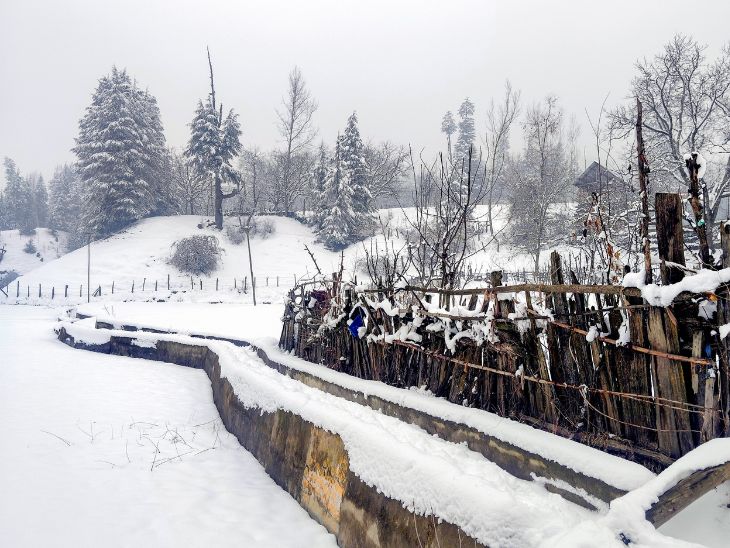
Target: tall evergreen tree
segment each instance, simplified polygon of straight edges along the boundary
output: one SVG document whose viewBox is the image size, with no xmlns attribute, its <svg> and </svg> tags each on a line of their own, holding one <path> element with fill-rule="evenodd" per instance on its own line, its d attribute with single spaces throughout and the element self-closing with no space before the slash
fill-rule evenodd
<svg viewBox="0 0 730 548">
<path fill-rule="evenodd" d="M 457 126 L 451 111 L 447 111 L 442 120 L 441 129 L 442 133 L 446 134 L 447 142 L 447 147 L 448 157 L 450 161 L 453 155 L 452 144 L 452 136 L 455 132 L 456 134 Z"/>
<path fill-rule="evenodd" d="M 375 208 L 373 199 L 369 187 L 369 177 L 368 167 L 364 154 L 364 146 L 359 132 L 357 116 L 355 111 L 348 119 L 344 133 L 339 138 L 339 149 L 342 165 L 343 173 L 352 192 L 352 205 L 355 217 L 355 225 L 353 234 L 354 238 L 360 238 L 369 233 L 374 225 Z"/>
<path fill-rule="evenodd" d="M 459 107 L 458 114 L 459 118 L 458 129 L 459 133 L 455 149 L 455 155 L 454 160 L 458 163 L 465 161 L 468 157 L 470 148 L 474 146 L 475 134 L 474 113 L 475 109 L 474 104 L 467 97 Z"/>
<path fill-rule="evenodd" d="M 149 214 L 155 207 L 155 179 L 162 170 L 160 159 L 164 153 L 164 136 L 156 105 L 150 94 L 137 88 L 125 71 L 113 67 L 110 75 L 101 78 L 92 98 L 92 102 L 79 124 L 79 132 L 74 149 L 78 159 L 77 167 L 84 194 L 82 220 L 82 232 L 97 235 L 104 235 L 120 229 Z"/>
<path fill-rule="evenodd" d="M 6 208 L 4 192 L 0 191 L 0 230 L 6 230 L 9 228 L 7 216 L 7 208 Z"/>
<path fill-rule="evenodd" d="M 4 192 L 5 198 L 5 205 L 8 228 L 18 229 L 23 233 L 29 233 L 35 228 L 31 212 L 32 202 L 32 198 L 28 183 L 21 175 L 14 161 L 6 157 L 4 162 L 5 166 L 6 187 Z"/>
<path fill-rule="evenodd" d="M 240 191 L 241 176 L 230 163 L 243 151 L 240 139 L 241 130 L 237 115 L 231 109 L 224 118 L 222 105 L 217 105 L 213 77 L 212 63 L 208 52 L 210 72 L 211 92 L 205 102 L 199 101 L 194 118 L 190 125 L 191 135 L 185 154 L 190 158 L 193 166 L 199 174 L 211 180 L 215 202 L 214 206 L 216 227 L 220 230 L 223 226 L 223 200 L 237 195 Z M 236 184 L 236 189 L 226 193 L 223 190 L 223 184 Z"/>
<path fill-rule="evenodd" d="M 328 167 L 327 151 L 323 142 L 319 145 L 318 161 L 313 173 L 312 182 L 309 193 L 313 211 L 312 224 L 316 230 L 321 229 L 328 208 L 326 196 L 326 186 L 329 172 Z"/>
<path fill-rule="evenodd" d="M 334 250 L 342 249 L 353 242 L 353 235 L 356 231 L 356 216 L 353 206 L 353 190 L 345 173 L 341 155 L 341 140 L 338 135 L 335 150 L 335 154 L 330 167 L 325 186 L 325 193 L 327 198 L 328 208 L 323 218 L 321 227 L 318 233 L 318 239 L 328 248 Z"/>
<path fill-rule="evenodd" d="M 25 178 L 25 183 L 30 199 L 30 209 L 28 213 L 32 227 L 48 227 L 48 193 L 42 175 L 34 173 Z"/>
<path fill-rule="evenodd" d="M 77 232 L 79 227 L 81 208 L 81 189 L 77 174 L 71 166 L 66 165 L 56 168 L 53 178 L 49 181 L 51 198 L 50 203 L 50 228 L 73 233 Z"/>
</svg>

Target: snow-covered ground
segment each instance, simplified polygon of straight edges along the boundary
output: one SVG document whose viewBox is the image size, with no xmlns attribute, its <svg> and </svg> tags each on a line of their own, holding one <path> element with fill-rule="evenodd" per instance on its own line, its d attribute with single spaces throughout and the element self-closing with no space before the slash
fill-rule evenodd
<svg viewBox="0 0 730 548">
<path fill-rule="evenodd" d="M 250 286 L 248 255 L 245 243 L 234 245 L 225 234 L 211 228 L 196 228 L 202 218 L 198 216 L 171 216 L 145 219 L 111 237 L 91 243 L 91 291 L 101 286 L 103 300 L 147 300 L 163 298 L 175 301 L 223 302 L 251 302 L 251 292 L 243 294 L 239 291 L 245 278 Z M 259 217 L 261 223 L 270 222 L 274 228 L 273 235 L 252 237 L 252 253 L 258 301 L 281 302 L 283 296 L 300 278 L 314 275 L 316 268 L 304 247 L 308 246 L 314 255 L 320 270 L 327 276 L 339 270 L 341 255 L 326 249 L 318 243 L 311 228 L 290 217 Z M 8 288 L 9 299 L 0 294 L 0 303 L 16 302 L 15 296 L 19 291 L 17 302 L 35 304 L 79 303 L 86 300 L 88 250 L 85 246 L 50 262 L 41 263 L 34 257 L 38 268 L 31 269 L 20 263 L 15 251 L 0 267 L 10 269 L 17 265 L 23 275 Z M 189 277 L 168 264 L 173 244 L 182 238 L 199 234 L 211 234 L 218 238 L 223 251 L 218 269 L 208 276 Z M 513 272 L 533 269 L 531 257 L 506 246 L 492 243 L 471 259 L 475 271 L 487 272 L 497 269 Z M 412 210 L 380 210 L 381 217 L 396 245 L 403 244 L 407 223 L 404 216 L 413 214 Z M 350 246 L 344 251 L 347 278 L 356 270 L 371 242 L 367 241 Z M 358 280 L 366 279 L 365 273 L 359 271 Z M 170 278 L 171 295 L 167 290 L 168 274 Z M 236 225 L 236 220 L 226 219 L 227 224 Z M 51 301 L 51 289 L 55 287 L 55 298 Z M 64 298 L 67 284 L 69 297 Z M 484 235 L 482 243 L 486 244 L 488 238 Z M 38 297 L 39 285 L 43 297 Z"/>
<path fill-rule="evenodd" d="M 269 478 L 256 460 L 223 428 L 213 403 L 209 381 L 202 371 L 170 365 L 72 350 L 56 340 L 51 328 L 58 313 L 50 309 L 20 306 L 0 306 L 0 462 L 0 543 L 4 546 L 335 546 L 334 538 Z"/>
<path fill-rule="evenodd" d="M 279 336 L 281 307 L 276 305 L 254 307 L 244 304 L 156 303 L 127 302 L 111 304 L 95 303 L 78 307 L 78 311 L 118 325 L 130 324 L 183 333 L 192 333 L 244 339 L 269 346 L 266 352 L 271 352 L 272 340 Z M 726 483 L 707 494 L 659 529 L 666 537 L 655 534 L 635 517 L 622 521 L 627 516 L 617 511 L 603 518 L 600 514 L 568 518 L 573 509 L 572 505 L 566 506 L 565 531 L 550 531 L 556 537 L 545 541 L 549 546 L 602 546 L 613 545 L 612 532 L 621 527 L 636 527 L 649 538 L 643 538 L 647 545 L 677 545 L 670 537 L 710 547 L 724 547 L 730 535 L 730 483 Z M 312 365 L 305 370 L 316 375 L 326 376 L 327 380 L 369 393 L 375 393 L 385 399 L 428 410 L 442 416 L 480 428 L 492 415 L 448 404 L 444 401 L 424 397 L 417 391 L 404 391 L 352 378 Z M 562 454 L 562 462 L 572 462 L 586 472 L 627 489 L 633 489 L 653 476 L 646 471 L 641 475 L 634 464 L 626 462 L 623 469 L 615 461 L 622 460 L 606 455 L 606 460 L 581 458 L 579 450 L 572 454 Z M 512 442 L 527 443 L 532 450 L 545 454 L 544 442 L 553 453 L 558 456 L 561 452 L 548 440 L 536 439 L 550 435 L 525 428 L 532 433 L 534 439 L 525 439 L 522 432 L 515 432 L 518 438 Z M 489 426 L 491 434 L 509 435 L 509 420 L 499 419 L 499 426 Z M 276 358 L 296 368 L 303 368 L 302 360 L 283 354 Z M 556 504 L 553 500 L 544 504 Z"/>
<path fill-rule="evenodd" d="M 58 231 L 54 236 L 48 228 L 38 228 L 35 235 L 21 235 L 19 230 L 8 230 L 0 231 L 0 249 L 4 248 L 6 251 L 0 264 L 0 280 L 3 272 L 13 271 L 22 275 L 60 257 L 65 253 L 66 241 L 66 234 Z M 36 248 L 36 253 L 27 253 L 23 249 L 30 240 Z"/>
</svg>

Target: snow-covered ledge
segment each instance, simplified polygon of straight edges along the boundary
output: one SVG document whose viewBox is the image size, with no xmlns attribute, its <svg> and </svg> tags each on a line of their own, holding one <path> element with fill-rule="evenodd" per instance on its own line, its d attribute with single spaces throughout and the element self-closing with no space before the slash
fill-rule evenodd
<svg viewBox="0 0 730 548">
<path fill-rule="evenodd" d="M 292 378 L 317 390 L 333 393 L 332 385 L 341 387 L 336 399 L 341 399 L 346 390 L 360 394 L 350 399 L 377 409 L 376 401 L 399 407 L 404 406 L 392 402 L 395 390 L 400 392 L 403 404 L 414 405 L 413 397 L 424 397 L 433 404 L 436 399 L 415 392 L 351 378 L 351 382 L 366 383 L 371 386 L 364 392 L 361 385 L 350 389 L 323 379 L 325 372 L 342 375 L 329 370 L 318 371 L 316 366 L 270 348 L 241 350 L 228 343 L 178 335 L 96 329 L 95 319 L 79 322 L 60 322 L 57 328 L 59 338 L 72 345 L 105 352 L 164 360 L 205 369 L 211 378 L 216 403 L 227 426 L 255 456 L 259 457 L 251 439 L 235 431 L 236 421 L 225 415 L 232 409 L 248 410 L 247 418 L 283 413 L 297 417 L 294 421 L 302 421 L 336 436 L 343 444 L 348 473 L 339 478 L 349 477 L 354 489 L 359 490 L 359 504 L 378 495 L 397 505 L 389 510 L 398 514 L 398 505 L 417 518 L 433 514 L 442 520 L 446 529 L 437 533 L 444 535 L 465 533 L 486 544 L 495 543 L 494 531 L 480 523 L 476 515 L 470 515 L 469 508 L 482 515 L 483 510 L 477 502 L 443 495 L 454 491 L 453 478 L 440 486 L 438 476 L 408 477 L 413 474 L 411 464 L 399 472 L 397 464 L 399 456 L 388 444 L 371 436 L 353 435 L 351 421 L 338 420 L 330 407 L 324 409 L 312 405 L 309 399 L 303 402 L 283 396 L 287 390 L 273 394 L 240 374 L 255 365 L 250 360 L 255 350 L 268 366 Z M 554 438 L 553 445 L 566 444 L 580 447 L 593 454 L 597 460 L 590 463 L 574 459 L 570 465 L 583 468 L 597 476 L 619 474 L 618 483 L 625 487 L 629 482 L 635 483 L 628 494 L 613 501 L 603 521 L 616 529 L 618 523 L 631 523 L 628 539 L 644 528 L 637 525 L 647 519 L 658 526 L 709 490 L 730 478 L 730 440 L 713 440 L 684 457 L 657 477 L 641 467 L 631 472 L 633 464 L 553 435 L 526 427 L 533 433 Z M 299 501 L 317 519 L 332 530 L 340 530 L 343 512 L 362 516 L 362 509 L 352 507 L 342 483 L 328 477 L 323 481 L 321 472 L 311 471 L 307 482 L 310 501 L 300 499 L 304 490 L 299 486 Z M 599 507 L 607 508 L 600 500 L 576 488 L 574 483 L 534 476 L 543 484 L 581 496 Z M 318 456 L 325 455 L 324 469 L 333 470 L 333 455 L 337 461 L 337 448 L 332 455 L 332 442 L 324 441 L 324 454 L 320 446 Z M 499 418 L 501 424 L 495 425 L 503 438 L 519 441 L 507 419 Z M 394 469 L 385 478 L 373 470 L 372 459 L 383 459 L 383 465 Z M 419 493 L 425 482 L 436 482 L 424 491 L 437 492 L 442 499 L 427 496 L 419 501 Z M 311 487 L 326 485 L 330 491 L 312 495 Z M 277 478 L 275 470 L 269 473 L 284 487 L 289 488 L 285 478 Z M 551 457 L 564 456 L 560 448 L 553 447 Z M 354 525 L 346 521 L 343 531 L 353 532 Z M 171 349 L 177 346 L 188 350 L 175 354 Z M 414 482 L 419 485 L 419 491 L 408 488 Z M 266 352 L 273 354 L 282 364 L 270 358 Z M 442 423 L 451 426 L 448 419 L 440 417 Z M 398 481 L 404 473 L 409 482 Z M 315 368 L 312 373 L 305 373 L 306 367 Z M 383 414 L 392 414 L 387 404 Z M 242 364 L 241 356 L 248 356 L 249 360 Z M 222 382 L 225 388 L 215 387 Z M 413 411 L 416 406 L 404 408 Z M 407 413 L 405 419 L 414 417 Z M 428 520 L 421 525 L 428 527 Z"/>
</svg>

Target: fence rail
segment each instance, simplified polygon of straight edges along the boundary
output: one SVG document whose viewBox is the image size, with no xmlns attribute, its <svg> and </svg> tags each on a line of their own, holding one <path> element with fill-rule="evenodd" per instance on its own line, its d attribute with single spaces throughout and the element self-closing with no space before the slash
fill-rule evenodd
<svg viewBox="0 0 730 548">
<path fill-rule="evenodd" d="M 167 277 L 142 277 L 135 279 L 93 281 L 90 288 L 85 280 L 78 282 L 24 282 L 21 277 L 0 288 L 0 302 L 11 300 L 15 301 L 45 299 L 79 299 L 87 296 L 96 298 L 110 296 L 158 293 L 199 292 L 229 292 L 233 291 L 248 293 L 251 288 L 251 280 L 245 276 L 233 278 L 183 276 Z M 300 281 L 296 275 L 285 276 L 277 275 L 253 277 L 253 283 L 256 288 L 267 287 L 290 287 Z"/>
</svg>

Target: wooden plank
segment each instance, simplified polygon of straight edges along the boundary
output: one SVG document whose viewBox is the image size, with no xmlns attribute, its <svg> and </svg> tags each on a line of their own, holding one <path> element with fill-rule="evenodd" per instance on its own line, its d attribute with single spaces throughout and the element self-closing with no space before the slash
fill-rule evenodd
<svg viewBox="0 0 730 548">
<path fill-rule="evenodd" d="M 689 414 L 685 411 L 674 410 L 658 403 L 656 412 L 657 416 L 658 440 L 660 450 L 673 457 L 677 458 L 689 452 L 694 446 L 690 430 Z M 653 356 L 653 366 L 654 394 L 660 397 L 676 401 L 686 402 L 686 389 L 683 372 L 667 358 L 659 356 Z M 653 307 L 649 309 L 648 338 L 651 347 L 661 352 L 678 353 L 679 349 L 679 341 L 676 320 L 672 321 L 671 312 L 667 309 Z"/>
<path fill-rule="evenodd" d="M 685 265 L 683 229 L 683 206 L 681 196 L 675 193 L 657 193 L 655 197 L 656 231 L 658 252 L 659 254 L 662 283 L 666 285 L 680 282 L 684 277 L 684 273 L 681 269 L 667 267 L 667 262 Z"/>
<path fill-rule="evenodd" d="M 676 483 L 659 496 L 657 501 L 646 512 L 646 519 L 658 528 L 682 510 L 711 490 L 730 479 L 730 461 L 722 464 L 697 471 Z"/>
</svg>

